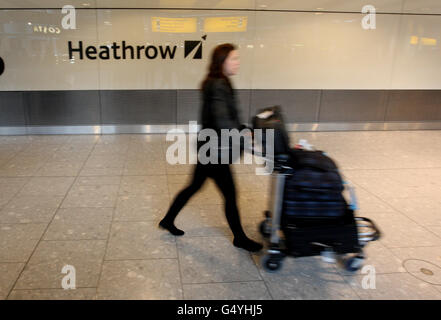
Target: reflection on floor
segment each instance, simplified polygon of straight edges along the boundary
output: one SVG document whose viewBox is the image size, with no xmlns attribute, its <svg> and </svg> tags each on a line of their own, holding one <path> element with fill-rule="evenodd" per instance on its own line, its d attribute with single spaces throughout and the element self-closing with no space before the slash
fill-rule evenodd
<svg viewBox="0 0 441 320">
<path fill-rule="evenodd" d="M 292 134 L 293 140 L 305 139 L 335 159 L 346 178 L 355 185 L 360 205 L 359 215 L 374 219 L 385 235 L 380 241 L 367 245 L 367 263 L 376 269 L 376 289 L 362 289 L 363 273 L 349 274 L 337 266 L 325 263 L 319 258 L 286 259 L 280 273 L 268 273 L 259 265 L 260 254 L 250 254 L 231 245 L 232 236 L 224 217 L 222 199 L 212 181 L 205 184 L 204 190 L 192 199 L 177 219 L 176 225 L 186 231 L 185 237 L 176 238 L 157 228 L 157 223 L 168 207 L 172 198 L 187 183 L 192 165 L 169 165 L 165 159 L 167 145 L 164 135 L 66 136 L 20 136 L 0 137 L 0 299 L 315 299 L 441 299 L 441 131 L 404 131 L 400 132 L 329 132 Z M 269 177 L 254 175 L 255 165 L 234 165 L 242 220 L 249 237 L 261 239 L 257 229 L 268 200 Z M 75 267 L 76 290 L 63 290 L 61 284 L 66 274 L 61 271 L 66 264 Z"/>
</svg>

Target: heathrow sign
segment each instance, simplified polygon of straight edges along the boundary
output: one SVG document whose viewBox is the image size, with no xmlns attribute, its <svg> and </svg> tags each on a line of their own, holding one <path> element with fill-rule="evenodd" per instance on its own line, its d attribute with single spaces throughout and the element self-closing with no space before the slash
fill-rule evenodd
<svg viewBox="0 0 441 320">
<path fill-rule="evenodd" d="M 164 59 L 174 60 L 178 47 L 177 45 L 133 45 L 129 44 L 124 41 L 120 43 L 116 42 L 106 45 L 102 45 L 98 47 L 92 45 L 86 46 L 81 40 L 74 44 L 72 41 L 68 41 L 68 47 L 69 59 L 74 60 L 76 56 L 81 60 L 85 59 L 85 58 L 93 60 L 97 59 L 108 60 L 112 59 L 116 60 L 137 59 Z M 190 56 L 194 59 L 202 59 L 203 43 L 206 39 L 206 35 L 204 35 L 201 40 L 190 40 L 184 41 L 184 59 Z"/>
</svg>

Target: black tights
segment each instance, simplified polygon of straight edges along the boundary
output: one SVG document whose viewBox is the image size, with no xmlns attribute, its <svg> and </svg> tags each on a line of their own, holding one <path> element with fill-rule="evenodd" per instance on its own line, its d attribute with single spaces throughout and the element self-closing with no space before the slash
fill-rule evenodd
<svg viewBox="0 0 441 320">
<path fill-rule="evenodd" d="M 200 189 L 207 178 L 209 177 L 213 179 L 225 198 L 225 212 L 227 220 L 235 238 L 242 238 L 246 237 L 242 227 L 236 202 L 236 197 L 235 186 L 229 164 L 208 164 L 204 165 L 199 163 L 196 166 L 191 184 L 179 193 L 165 216 L 164 220 L 172 224 L 178 214 L 192 196 Z"/>
</svg>

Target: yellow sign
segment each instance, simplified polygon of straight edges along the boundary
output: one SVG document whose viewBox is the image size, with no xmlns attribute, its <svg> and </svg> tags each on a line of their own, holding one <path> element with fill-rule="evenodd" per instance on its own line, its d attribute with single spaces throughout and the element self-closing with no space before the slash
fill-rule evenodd
<svg viewBox="0 0 441 320">
<path fill-rule="evenodd" d="M 197 18 L 180 18 L 158 17 L 151 17 L 152 25 L 152 31 L 155 32 L 181 33 L 193 33 L 197 31 Z"/>
<path fill-rule="evenodd" d="M 236 17 L 214 17 L 206 18 L 204 22 L 204 32 L 246 32 L 247 28 L 247 16 L 240 16 Z"/>
<path fill-rule="evenodd" d="M 416 36 L 411 36 L 410 43 L 410 44 L 414 45 L 418 44 L 419 38 Z"/>
<path fill-rule="evenodd" d="M 430 46 L 436 46 L 437 42 L 437 40 L 433 38 L 423 38 L 425 37 L 421 38 L 421 42 L 423 45 Z"/>
<path fill-rule="evenodd" d="M 419 41 L 422 45 L 429 46 L 436 46 L 437 44 L 437 39 L 431 38 L 427 38 L 423 37 L 420 39 L 416 36 L 411 36 L 410 43 L 410 44 L 415 45 L 419 43 Z"/>
</svg>

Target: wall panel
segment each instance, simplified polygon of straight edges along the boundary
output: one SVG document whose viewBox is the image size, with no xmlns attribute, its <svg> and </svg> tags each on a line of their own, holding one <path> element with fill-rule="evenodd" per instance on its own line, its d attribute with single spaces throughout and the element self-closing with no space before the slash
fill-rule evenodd
<svg viewBox="0 0 441 320">
<path fill-rule="evenodd" d="M 287 122 L 306 127 L 318 123 L 333 128 L 340 122 L 342 128 L 352 128 L 350 124 L 398 122 L 432 122 L 441 120 L 441 72 L 441 5 L 439 0 L 374 0 L 369 3 L 377 8 L 376 29 L 364 30 L 360 25 L 364 16 L 360 11 L 365 2 L 361 0 L 211 0 L 153 1 L 127 0 L 60 1 L 50 0 L 5 0 L 0 3 L 0 55 L 6 67 L 0 78 L 0 125 L 4 134 L 6 127 L 34 126 L 129 126 L 124 129 L 130 131 L 130 125 L 156 125 L 161 128 L 197 120 L 201 104 L 198 89 L 206 73 L 211 50 L 220 43 L 231 42 L 238 46 L 241 59 L 240 73 L 232 79 L 238 99 L 243 121 L 247 122 L 260 108 L 278 104 L 284 108 Z M 87 59 L 86 48 L 90 46 L 99 49 L 103 46 L 122 45 L 123 40 L 129 46 L 176 48 L 174 56 L 164 59 L 156 58 Z M 61 25 L 62 14 L 59 8 L 66 3 L 77 7 L 76 30 L 63 29 Z M 195 50 L 185 57 L 185 47 L 189 41 L 200 41 L 202 52 L 201 59 L 195 59 Z M 82 41 L 85 56 L 81 60 L 78 52 L 70 60 L 68 46 L 70 40 L 75 47 Z M 396 128 L 405 125 L 383 127 Z"/>
<path fill-rule="evenodd" d="M 26 101 L 26 120 L 28 125 L 51 125 L 55 126 L 66 125 L 94 125 L 100 123 L 100 113 L 99 92 L 95 90 L 84 90 L 66 91 L 63 90 L 59 91 L 28 91 L 23 93 Z"/>
<path fill-rule="evenodd" d="M 12 91 L 10 92 L 0 91 L 0 126 L 25 126 L 25 108 L 23 96 L 23 92 L 18 92 Z"/>
<path fill-rule="evenodd" d="M 358 122 L 363 121 L 367 122 L 376 121 L 384 121 L 387 97 L 388 92 L 381 90 L 328 90 L 323 92 L 320 109 L 320 116 L 317 122 Z"/>
</svg>

